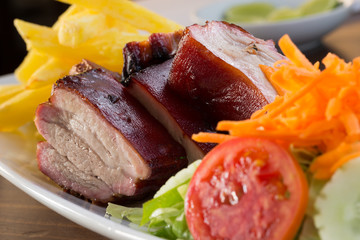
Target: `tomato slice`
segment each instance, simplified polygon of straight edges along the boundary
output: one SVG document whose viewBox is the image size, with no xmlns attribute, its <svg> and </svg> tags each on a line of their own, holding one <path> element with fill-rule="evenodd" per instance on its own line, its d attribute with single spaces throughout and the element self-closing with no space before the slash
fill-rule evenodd
<svg viewBox="0 0 360 240">
<path fill-rule="evenodd" d="M 219 145 L 207 154 L 191 179 L 185 201 L 185 212 L 188 225 L 194 239 L 244 239 L 279 240 L 284 239 L 288 240 L 293 239 L 300 225 L 306 210 L 308 195 L 308 189 L 306 179 L 302 170 L 290 153 L 282 146 L 272 141 L 259 138 L 237 138 Z"/>
</svg>

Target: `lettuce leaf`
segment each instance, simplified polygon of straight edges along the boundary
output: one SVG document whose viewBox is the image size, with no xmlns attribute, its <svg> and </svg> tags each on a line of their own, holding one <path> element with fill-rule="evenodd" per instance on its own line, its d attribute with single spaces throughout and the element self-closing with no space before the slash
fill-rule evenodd
<svg viewBox="0 0 360 240">
<path fill-rule="evenodd" d="M 184 202 L 187 190 L 190 180 L 201 161 L 202 160 L 198 160 L 189 165 L 188 167 L 180 171 L 166 182 L 154 196 L 154 198 L 144 203 L 142 208 L 136 208 L 126 207 L 110 203 L 106 209 L 106 213 L 111 216 L 111 219 L 117 218 L 118 219 L 127 219 L 133 223 L 141 226 L 145 226 L 148 228 L 148 232 L 156 236 L 168 239 L 178 239 L 191 240 L 193 239 L 187 225 L 184 209 Z"/>
<path fill-rule="evenodd" d="M 142 208 L 132 207 L 127 207 L 111 203 L 108 203 L 108 205 L 106 211 L 110 218 L 125 219 L 129 220 L 129 221 L 134 223 L 140 225 L 143 214 L 142 212 Z"/>
</svg>

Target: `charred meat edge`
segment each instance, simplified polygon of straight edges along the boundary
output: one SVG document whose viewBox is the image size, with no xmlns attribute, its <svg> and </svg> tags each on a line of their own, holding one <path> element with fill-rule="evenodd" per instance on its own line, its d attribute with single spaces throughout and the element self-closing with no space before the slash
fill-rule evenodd
<svg viewBox="0 0 360 240">
<path fill-rule="evenodd" d="M 143 41 L 139 42 L 130 42 L 126 44 L 123 50 L 124 61 L 124 65 L 122 73 L 122 77 L 125 84 L 126 81 L 131 74 L 139 71 L 154 64 L 158 64 L 163 62 L 171 58 L 176 54 L 178 47 L 179 42 L 183 34 L 183 30 L 179 30 L 173 33 L 155 33 L 151 34 L 148 40 Z"/>
</svg>

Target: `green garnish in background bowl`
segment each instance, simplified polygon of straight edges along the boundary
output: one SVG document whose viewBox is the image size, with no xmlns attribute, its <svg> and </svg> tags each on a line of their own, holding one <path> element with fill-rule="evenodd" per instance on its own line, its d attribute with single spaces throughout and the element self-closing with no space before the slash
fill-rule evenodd
<svg viewBox="0 0 360 240">
<path fill-rule="evenodd" d="M 337 7 L 340 3 L 336 0 L 308 0 L 299 6 L 295 8 L 285 7 L 276 7 L 270 3 L 262 2 L 257 2 L 245 4 L 238 4 L 231 7 L 225 11 L 224 15 L 223 20 L 236 23 L 243 22 L 247 23 L 268 22 L 288 20 L 302 17 L 329 11 Z"/>
</svg>

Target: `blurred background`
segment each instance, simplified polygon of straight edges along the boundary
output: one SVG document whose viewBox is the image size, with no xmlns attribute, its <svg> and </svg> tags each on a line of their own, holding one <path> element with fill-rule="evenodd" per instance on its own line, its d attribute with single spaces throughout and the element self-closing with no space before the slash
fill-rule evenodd
<svg viewBox="0 0 360 240">
<path fill-rule="evenodd" d="M 26 55 L 26 48 L 25 44 L 17 32 L 13 24 L 13 19 L 17 18 L 36 23 L 44 25 L 51 26 L 62 12 L 65 11 L 68 5 L 56 1 L 42 0 L 1 0 L 0 15 L 0 75 L 12 73 Z"/>
</svg>

